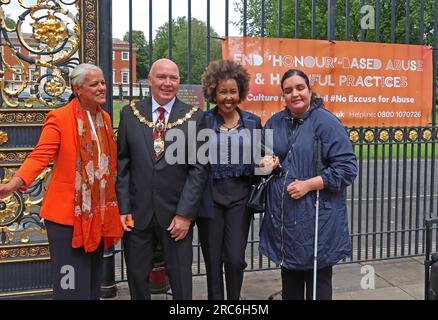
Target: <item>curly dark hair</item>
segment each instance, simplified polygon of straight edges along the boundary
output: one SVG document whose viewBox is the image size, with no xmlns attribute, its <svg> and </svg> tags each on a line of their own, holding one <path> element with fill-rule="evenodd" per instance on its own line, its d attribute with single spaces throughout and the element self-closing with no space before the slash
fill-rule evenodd
<svg viewBox="0 0 438 320">
<path fill-rule="evenodd" d="M 216 103 L 216 89 L 220 81 L 231 79 L 236 80 L 238 86 L 239 92 L 239 96 L 241 100 L 245 100 L 247 96 L 249 89 L 249 85 L 250 75 L 243 66 L 233 61 L 227 60 L 220 61 L 214 61 L 209 64 L 202 76 L 203 93 L 205 98 L 212 103 Z"/>
</svg>

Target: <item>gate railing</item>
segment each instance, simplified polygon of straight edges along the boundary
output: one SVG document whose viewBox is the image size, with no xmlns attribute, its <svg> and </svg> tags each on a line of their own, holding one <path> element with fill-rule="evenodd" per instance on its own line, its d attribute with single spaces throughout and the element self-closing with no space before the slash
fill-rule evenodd
<svg viewBox="0 0 438 320">
<path fill-rule="evenodd" d="M 111 41 L 110 22 L 111 1 L 91 0 L 52 0 L 48 1 L 0 1 L 0 182 L 7 182 L 34 147 L 38 140 L 43 122 L 49 110 L 65 104 L 70 94 L 68 79 L 69 71 L 81 61 L 100 65 L 105 71 L 107 79 L 111 72 L 111 60 L 105 53 L 110 51 Z M 50 168 L 43 172 L 26 192 L 15 192 L 11 197 L 0 201 L 0 297 L 14 297 L 22 295 L 50 295 L 52 286 L 52 277 L 49 247 L 44 223 L 39 216 L 40 205 L 46 189 L 50 174 Z"/>
<path fill-rule="evenodd" d="M 348 132 L 358 158 L 359 174 L 353 186 L 348 189 L 348 209 L 352 248 L 352 255 L 344 262 L 354 262 L 422 255 L 424 251 L 424 219 L 438 212 L 436 160 L 436 144 L 438 137 L 436 122 L 436 110 L 434 106 L 432 112 L 432 125 L 425 127 L 348 127 Z M 436 50 L 438 42 L 438 1 L 425 0 L 409 1 L 378 1 L 330 0 L 324 1 L 252 0 L 222 1 L 224 10 L 224 27 L 222 36 L 239 36 L 280 37 L 396 43 L 427 44 L 435 48 L 433 56 L 434 68 L 434 102 L 436 98 Z M 153 15 L 155 2 L 150 0 L 147 8 L 149 16 L 148 30 L 143 30 L 148 36 L 148 67 L 159 57 L 167 57 L 175 60 L 186 75 L 182 82 L 193 83 L 195 78 L 193 72 L 191 23 L 187 23 L 187 49 L 184 61 L 179 61 L 180 53 L 174 41 L 171 25 L 175 18 L 175 1 L 168 0 L 167 38 L 168 42 L 166 53 L 162 56 L 154 54 L 154 31 L 158 26 L 154 25 Z M 252 221 L 247 249 L 248 270 L 258 270 L 276 268 L 274 264 L 260 254 L 258 250 L 258 234 L 262 216 L 258 216 Z M 204 58 L 195 62 L 207 66 L 214 53 L 211 45 L 221 39 L 211 27 L 212 13 L 217 20 L 218 12 L 211 13 L 213 1 L 206 0 L 205 25 L 206 32 Z M 195 228 L 193 273 L 204 274 L 203 259 Z M 188 17 L 186 21 L 192 21 L 194 1 L 188 0 L 186 12 L 178 10 L 177 15 Z M 230 21 L 230 13 L 233 9 L 239 11 L 238 21 Z M 128 20 L 133 21 L 133 1 L 129 0 Z M 240 34 L 230 34 L 230 28 L 237 25 Z M 128 32 L 133 32 L 131 22 Z"/>
<path fill-rule="evenodd" d="M 155 59 L 166 56 L 175 60 L 180 65 L 184 83 L 199 83 L 199 75 L 210 60 L 221 58 L 218 49 L 221 38 L 231 35 L 360 41 L 425 44 L 433 46 L 433 106 L 436 100 L 438 29 L 438 1 L 427 0 L 385 1 L 343 0 L 313 1 L 265 0 L 186 0 L 187 10 L 180 10 L 181 1 L 162 1 L 151 0 L 141 2 L 147 9 L 142 17 L 147 17 L 147 47 L 149 68 Z M 129 20 L 130 59 L 133 55 L 133 10 L 138 11 L 133 0 L 94 0 L 56 1 L 52 0 L 31 30 L 38 32 L 40 44 L 29 41 L 30 52 L 15 50 L 16 42 L 26 38 L 26 33 L 1 25 L 0 42 L 3 48 L 2 57 L 6 59 L 6 52 L 17 61 L 12 65 L 1 62 L 0 84 L 3 100 L 0 110 L 0 179 L 10 175 L 32 149 L 38 138 L 42 121 L 50 108 L 60 104 L 66 90 L 65 75 L 74 64 L 83 61 L 99 64 L 103 68 L 108 85 L 112 87 L 111 31 L 113 15 L 118 21 Z M 346 262 L 386 259 L 424 254 L 424 219 L 438 212 L 436 160 L 436 144 L 437 138 L 436 111 L 433 107 L 431 125 L 425 127 L 347 128 L 359 160 L 359 176 L 348 192 L 349 219 L 353 254 Z M 31 264 L 49 260 L 47 242 L 36 234 L 38 241 L 32 244 L 32 236 L 20 238 L 19 243 L 10 243 L 11 236 L 32 225 L 33 218 L 38 225 L 38 203 L 31 199 L 39 192 L 38 198 L 44 193 L 44 182 L 38 182 L 30 199 L 19 192 L 11 203 L 0 203 L 0 265 L 5 271 L 0 273 L 5 279 L 0 284 L 5 284 L 22 261 L 28 272 L 45 273 Z M 257 216 L 252 223 L 247 250 L 248 270 L 259 270 L 277 267 L 258 253 L 258 234 L 261 216 Z M 10 72 L 16 79 L 29 80 L 28 68 L 36 64 L 36 87 L 27 95 L 22 96 L 23 104 L 14 107 L 15 97 L 24 92 L 21 85 L 5 90 L 12 82 L 6 80 L 5 75 Z M 155 44 L 158 17 L 154 13 L 158 5 L 168 7 L 167 28 L 161 29 L 167 38 L 167 48 L 159 52 Z M 193 274 L 203 274 L 204 270 L 199 243 L 195 233 Z M 29 21 L 31 10 L 45 1 L 23 8 L 23 13 L 16 21 L 18 28 Z M 178 16 L 186 16 L 178 21 L 182 27 L 186 26 L 184 37 L 174 42 L 178 30 L 172 27 Z M 111 12 L 111 5 L 121 1 L 128 7 L 127 18 L 120 12 Z M 11 289 L 1 289 L 0 294 L 16 294 L 30 289 L 21 284 Z M 212 16 L 223 20 L 223 31 L 217 33 L 212 26 Z M 205 4 L 205 17 L 194 17 L 194 5 Z M 133 60 L 130 64 L 130 99 L 133 99 Z M 45 291 L 47 286 L 32 283 L 33 292 Z M 46 29 L 54 26 L 58 36 L 52 38 Z M 211 12 L 219 1 L 224 10 Z M 116 271 L 124 261 L 117 254 Z M 50 59 L 45 62 L 35 56 L 47 55 Z M 112 101 L 112 90 L 108 90 L 108 102 Z M 4 1 L 0 5 L 4 10 L 10 2 Z M 240 34 L 232 34 L 236 24 Z M 76 7 L 76 11 L 64 9 L 69 6 Z M 202 43 L 197 38 L 198 34 L 203 34 Z M 17 35 L 16 40 L 11 41 L 13 33 Z M 61 59 L 50 65 L 51 59 Z M 60 23 L 67 18 L 70 24 Z M 232 13 L 237 10 L 237 19 Z M 196 55 L 201 50 L 202 56 Z"/>
</svg>

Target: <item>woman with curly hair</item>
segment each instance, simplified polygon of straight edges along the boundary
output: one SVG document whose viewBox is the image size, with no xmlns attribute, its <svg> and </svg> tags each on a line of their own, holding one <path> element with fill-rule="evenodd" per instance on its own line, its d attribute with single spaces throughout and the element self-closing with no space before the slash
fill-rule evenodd
<svg viewBox="0 0 438 320">
<path fill-rule="evenodd" d="M 209 156 L 211 167 L 210 178 L 213 207 L 211 218 L 198 218 L 197 222 L 201 244 L 207 271 L 208 299 L 224 300 L 223 267 L 225 271 L 226 288 L 228 300 L 239 300 L 243 279 L 243 272 L 246 266 L 245 257 L 245 251 L 251 218 L 251 214 L 246 206 L 250 192 L 252 180 L 254 173 L 253 136 L 254 130 L 261 129 L 261 121 L 258 116 L 240 109 L 239 105 L 248 95 L 250 75 L 242 66 L 232 61 L 217 61 L 210 63 L 202 77 L 204 96 L 210 103 L 216 104 L 216 107 L 206 112 L 205 116 L 207 128 L 214 130 L 212 147 Z M 205 212 L 202 217 L 208 216 Z"/>
</svg>

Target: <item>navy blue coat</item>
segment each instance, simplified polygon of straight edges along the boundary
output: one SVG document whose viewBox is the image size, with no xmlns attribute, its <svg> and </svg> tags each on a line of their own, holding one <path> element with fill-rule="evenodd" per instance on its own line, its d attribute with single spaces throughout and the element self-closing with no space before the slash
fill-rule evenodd
<svg viewBox="0 0 438 320">
<path fill-rule="evenodd" d="M 315 144 L 318 138 L 322 143 L 322 151 L 320 157 L 322 161 L 322 167 L 321 176 L 325 186 L 320 192 L 319 209 L 318 269 L 334 265 L 340 260 L 348 256 L 351 250 L 347 220 L 346 195 L 346 187 L 353 182 L 357 174 L 357 161 L 350 141 L 343 125 L 335 116 L 322 107 L 322 100 L 317 98 L 309 110 L 304 116 L 302 124 L 293 124 L 291 114 L 287 108 L 271 117 L 266 124 L 265 129 L 273 129 L 274 141 L 273 151 L 280 159 L 284 174 L 271 179 L 267 189 L 266 209 L 260 232 L 260 251 L 277 264 L 285 268 L 293 270 L 308 270 L 313 269 L 316 190 L 308 193 L 298 200 L 291 198 L 286 189 L 289 184 L 296 180 L 305 180 L 316 176 L 316 159 Z M 292 137 L 296 137 L 295 141 L 291 142 Z M 296 131 L 291 135 L 295 126 Z"/>
</svg>

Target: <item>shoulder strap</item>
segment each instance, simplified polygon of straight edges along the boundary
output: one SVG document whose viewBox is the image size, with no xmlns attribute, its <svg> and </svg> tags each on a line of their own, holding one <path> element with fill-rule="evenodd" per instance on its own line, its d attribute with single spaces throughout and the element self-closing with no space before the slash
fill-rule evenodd
<svg viewBox="0 0 438 320">
<path fill-rule="evenodd" d="M 314 147 L 315 168 L 315 172 L 317 176 L 321 175 L 321 171 L 323 166 L 322 153 L 322 141 L 321 137 L 317 136 L 315 140 Z"/>
<path fill-rule="evenodd" d="M 288 144 L 288 150 L 289 152 L 292 148 L 292 146 L 296 140 L 299 130 L 302 124 L 302 122 L 300 122 L 292 125 L 295 126 L 295 127 L 292 134 L 291 138 Z"/>
</svg>

